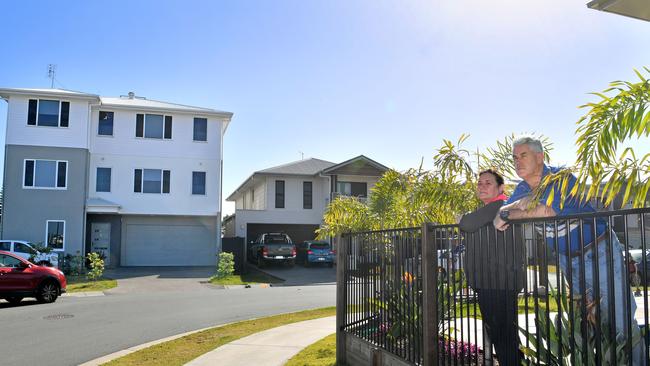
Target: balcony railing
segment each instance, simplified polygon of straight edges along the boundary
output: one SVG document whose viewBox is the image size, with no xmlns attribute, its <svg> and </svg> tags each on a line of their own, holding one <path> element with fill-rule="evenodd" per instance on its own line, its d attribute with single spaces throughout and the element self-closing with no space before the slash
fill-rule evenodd
<svg viewBox="0 0 650 366">
<path fill-rule="evenodd" d="M 338 197 L 348 197 L 356 199 L 360 202 L 364 203 L 364 204 L 368 202 L 368 197 L 364 196 L 358 196 L 348 195 L 343 193 L 337 192 L 331 192 L 330 196 L 330 200 L 332 201 Z"/>
<path fill-rule="evenodd" d="M 493 364 L 498 358 L 525 359 L 532 364 L 587 365 L 649 364 L 650 335 L 646 330 L 649 318 L 648 277 L 650 273 L 650 208 L 520 221 L 514 221 L 505 233 L 486 227 L 474 233 L 461 232 L 457 225 L 438 226 L 426 223 L 423 227 L 347 234 L 342 236 L 338 252 L 337 293 L 337 360 L 351 365 L 381 364 L 430 365 L 458 365 Z M 491 333 L 499 338 L 510 328 L 507 319 L 513 319 L 518 344 L 495 351 L 483 320 L 495 313 L 483 314 L 484 304 L 478 300 L 487 290 L 511 291 L 513 298 L 511 309 L 501 309 L 512 314 Z"/>
</svg>

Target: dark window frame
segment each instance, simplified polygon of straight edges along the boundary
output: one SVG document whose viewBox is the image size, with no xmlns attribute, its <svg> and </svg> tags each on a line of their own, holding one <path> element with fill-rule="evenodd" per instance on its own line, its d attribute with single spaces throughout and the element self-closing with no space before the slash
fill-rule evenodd
<svg viewBox="0 0 650 366">
<path fill-rule="evenodd" d="M 207 187 L 207 175 L 205 171 L 193 171 L 192 174 L 192 183 L 191 194 L 194 195 L 206 195 Z M 200 177 L 201 175 L 203 180 L 202 183 L 202 187 L 198 186 L 198 183 L 201 183 L 196 181 L 197 177 Z M 202 192 L 201 192 L 200 188 L 202 188 Z"/>
<path fill-rule="evenodd" d="M 285 208 L 285 181 L 283 180 L 275 180 L 275 208 Z"/>
<path fill-rule="evenodd" d="M 134 193 L 151 194 L 170 194 L 171 178 L 171 170 L 161 169 L 137 168 L 134 171 Z M 154 171 L 160 171 L 160 187 L 159 191 L 153 192 L 145 192 L 145 188 L 144 173 L 145 170 Z"/>
<path fill-rule="evenodd" d="M 207 142 L 208 119 L 207 118 L 199 117 L 194 117 L 193 122 L 193 141 L 200 142 Z M 203 128 L 204 130 L 203 131 L 199 130 L 197 132 L 197 123 L 199 123 L 199 127 Z M 203 137 L 203 139 L 200 138 Z M 201 125 L 202 122 L 202 127 Z"/>
<path fill-rule="evenodd" d="M 28 103 L 27 124 L 28 126 L 39 127 L 64 128 L 69 128 L 70 106 L 70 102 L 65 100 L 55 99 L 29 99 Z M 41 105 L 43 101 L 52 102 L 56 102 L 58 105 L 57 118 L 56 125 L 52 125 L 41 123 L 40 112 Z"/>
<path fill-rule="evenodd" d="M 303 181 L 303 209 L 313 209 L 313 182 L 311 181 Z"/>
<path fill-rule="evenodd" d="M 137 113 L 136 116 L 136 126 L 135 137 L 139 138 L 157 140 L 172 140 L 173 122 L 173 116 L 169 115 L 152 113 Z M 161 137 L 157 137 L 147 136 L 147 116 L 158 116 L 162 117 L 162 126 Z"/>
<path fill-rule="evenodd" d="M 64 160 L 40 159 L 24 159 L 23 170 L 23 189 L 39 189 L 62 190 L 67 190 L 68 174 L 69 169 L 68 168 L 69 162 Z M 45 161 L 54 162 L 55 166 L 54 177 L 54 186 L 36 186 L 37 160 L 38 161 Z"/>
<path fill-rule="evenodd" d="M 46 235 L 45 242 L 46 246 L 51 247 L 52 247 L 54 251 L 64 251 L 65 249 L 65 239 L 66 235 L 65 233 L 66 221 L 64 220 L 46 220 Z M 56 247 L 50 245 L 50 223 L 62 223 L 62 233 L 60 234 L 62 237 L 61 243 L 61 247 L 60 248 Z"/>
<path fill-rule="evenodd" d="M 100 136 L 113 136 L 114 134 L 114 112 L 110 111 L 100 111 L 99 110 L 97 135 Z M 110 133 L 102 133 L 102 121 L 105 124 L 104 129 L 108 129 L 109 128 L 106 124 L 106 121 L 110 121 Z M 102 116 L 103 115 L 106 117 L 102 118 Z M 107 117 L 110 115 L 110 118 Z"/>
<path fill-rule="evenodd" d="M 96 187 L 95 191 L 98 192 L 111 192 L 112 170 L 112 168 L 108 167 L 97 167 L 96 170 Z M 108 171 L 108 180 L 107 187 L 104 182 L 100 188 L 100 184 L 99 175 L 100 169 L 105 170 L 103 171 Z"/>
</svg>

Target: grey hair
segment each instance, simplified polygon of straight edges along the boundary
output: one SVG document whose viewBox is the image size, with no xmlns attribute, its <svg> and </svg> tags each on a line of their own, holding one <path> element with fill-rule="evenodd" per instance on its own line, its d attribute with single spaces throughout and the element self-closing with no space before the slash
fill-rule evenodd
<svg viewBox="0 0 650 366">
<path fill-rule="evenodd" d="M 531 150 L 538 153 L 544 153 L 543 146 L 540 140 L 532 136 L 528 135 L 523 135 L 514 139 L 512 143 L 513 149 L 520 145 L 528 145 Z"/>
</svg>

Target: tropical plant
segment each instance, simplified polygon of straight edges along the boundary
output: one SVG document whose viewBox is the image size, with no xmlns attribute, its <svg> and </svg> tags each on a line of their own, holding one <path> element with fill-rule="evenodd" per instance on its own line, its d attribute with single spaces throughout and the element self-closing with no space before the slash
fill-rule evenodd
<svg viewBox="0 0 650 366">
<path fill-rule="evenodd" d="M 588 103 L 580 107 L 588 109 L 585 115 L 580 118 L 576 132 L 577 158 L 573 167 L 546 177 L 538 189 L 542 191 L 551 184 L 557 183 L 562 189 L 561 194 L 579 197 L 584 200 L 600 198 L 606 206 L 610 205 L 619 194 L 623 192 L 622 207 L 631 201 L 634 207 L 644 207 L 648 202 L 648 193 L 650 189 L 650 152 L 638 158 L 633 148 L 627 147 L 619 154 L 619 147 L 634 138 L 640 139 L 647 138 L 650 134 L 650 81 L 635 69 L 639 82 L 613 81 L 607 89 L 600 93 L 592 93 L 600 98 L 600 101 Z M 570 173 L 576 174 L 577 182 L 569 192 Z M 650 69 L 645 67 L 645 72 L 650 73 Z"/>
<path fill-rule="evenodd" d="M 535 331 L 531 331 L 520 326 L 521 331 L 527 339 L 529 346 L 522 345 L 521 349 L 530 363 L 537 365 L 595 365 L 595 357 L 598 346 L 596 334 L 596 325 L 590 316 L 583 322 L 579 302 L 575 302 L 571 313 L 566 311 L 569 307 L 569 300 L 566 292 L 562 292 L 559 296 L 560 300 L 560 311 L 554 316 L 554 320 L 550 321 L 545 309 L 541 307 L 536 307 L 535 316 Z M 625 348 L 627 344 L 625 338 L 609 339 L 609 324 L 604 322 L 599 328 L 601 336 L 600 347 L 601 360 L 600 365 L 612 365 L 612 353 L 615 353 L 616 365 L 628 365 L 628 356 Z M 634 345 L 641 341 L 641 334 L 633 334 L 631 345 Z M 550 297 L 554 298 L 558 297 L 557 290 L 551 288 Z M 583 346 L 586 342 L 586 350 Z"/>
<path fill-rule="evenodd" d="M 104 268 L 104 261 L 101 257 L 99 253 L 93 252 L 87 253 L 87 259 L 89 263 L 90 267 L 90 271 L 86 275 L 89 280 L 94 281 L 98 280 L 103 276 Z"/>
<path fill-rule="evenodd" d="M 227 252 L 220 252 L 219 259 L 217 269 L 217 273 L 216 278 L 224 278 L 230 276 L 234 274 L 234 257 L 233 253 Z"/>
</svg>

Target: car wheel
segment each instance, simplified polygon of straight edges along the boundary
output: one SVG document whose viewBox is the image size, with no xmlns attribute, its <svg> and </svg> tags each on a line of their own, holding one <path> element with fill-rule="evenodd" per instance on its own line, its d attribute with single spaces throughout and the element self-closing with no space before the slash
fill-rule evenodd
<svg viewBox="0 0 650 366">
<path fill-rule="evenodd" d="M 258 268 L 263 268 L 264 266 L 264 260 L 260 257 L 258 257 L 257 260 L 257 264 Z"/>
<path fill-rule="evenodd" d="M 47 281 L 41 285 L 39 289 L 36 297 L 39 302 L 44 303 L 51 303 L 55 302 L 58 296 L 59 292 L 59 288 L 57 284 L 53 281 Z"/>
<path fill-rule="evenodd" d="M 293 268 L 295 264 L 295 262 L 293 261 L 288 261 L 287 264 L 288 267 Z"/>
<path fill-rule="evenodd" d="M 15 305 L 19 304 L 22 300 L 24 298 L 20 297 L 7 297 L 6 299 L 10 304 Z"/>
</svg>

